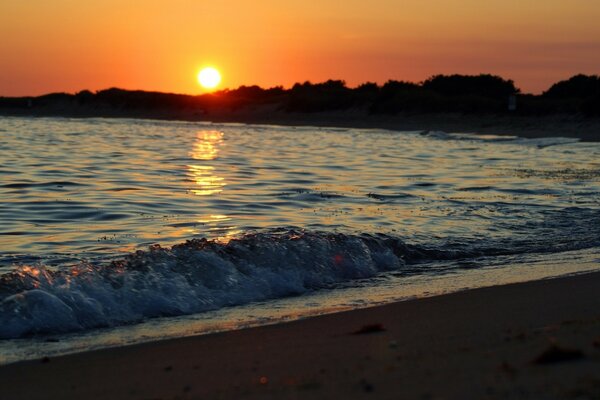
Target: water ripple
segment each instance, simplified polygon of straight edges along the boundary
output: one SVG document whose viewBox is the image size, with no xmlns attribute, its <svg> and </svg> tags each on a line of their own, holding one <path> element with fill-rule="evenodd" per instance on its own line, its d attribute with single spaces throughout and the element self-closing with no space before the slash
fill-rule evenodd
<svg viewBox="0 0 600 400">
<path fill-rule="evenodd" d="M 140 120 L 0 118 L 2 157 L 0 161 L 0 270 L 10 270 L 12 263 L 34 259 L 57 264 L 56 260 L 95 259 L 125 254 L 153 243 L 173 245 L 194 237 L 225 241 L 248 232 L 291 226 L 356 234 L 381 233 L 399 235 L 407 241 L 434 246 L 482 239 L 501 248 L 507 238 L 543 238 L 559 248 L 567 247 L 572 237 L 583 238 L 582 231 L 594 238 L 600 225 L 592 225 L 600 205 L 600 145 L 561 138 L 530 139 L 435 132 L 395 132 L 376 130 L 212 124 Z"/>
</svg>

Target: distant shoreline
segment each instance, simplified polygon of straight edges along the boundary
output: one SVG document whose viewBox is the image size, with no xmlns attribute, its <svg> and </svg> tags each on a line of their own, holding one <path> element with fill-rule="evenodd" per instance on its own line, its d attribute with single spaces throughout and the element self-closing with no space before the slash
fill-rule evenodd
<svg viewBox="0 0 600 400">
<path fill-rule="evenodd" d="M 569 137 L 588 142 L 600 142 L 600 118 L 583 117 L 578 115 L 562 114 L 550 116 L 488 115 L 451 113 L 372 115 L 361 109 L 341 111 L 306 113 L 298 113 L 284 112 L 265 105 L 236 111 L 216 110 L 210 113 L 203 113 L 188 111 L 134 111 L 100 110 L 93 112 L 62 112 L 58 110 L 14 110 L 0 109 L 0 116 L 13 117 L 120 118 L 128 118 L 226 123 L 264 124 L 292 126 L 306 126 L 374 129 L 386 129 L 398 131 L 436 131 L 517 136 L 527 138 L 554 137 Z"/>
<path fill-rule="evenodd" d="M 379 128 L 403 131 L 437 131 L 521 136 L 531 138 L 564 136 L 578 138 L 585 141 L 600 141 L 600 77 L 580 74 L 554 84 L 541 95 L 522 94 L 512 81 L 488 74 L 472 75 L 454 75 L 435 75 L 420 83 L 391 80 L 382 85 L 368 82 L 351 89 L 343 80 L 329 80 L 319 83 L 304 82 L 287 89 L 280 87 L 264 89 L 255 85 L 196 95 L 192 95 L 111 88 L 92 92 L 86 89 L 76 93 L 51 93 L 35 97 L 0 97 L 0 115 L 79 117 L 146 118 L 154 119 L 307 126 L 369 128 Z"/>
</svg>

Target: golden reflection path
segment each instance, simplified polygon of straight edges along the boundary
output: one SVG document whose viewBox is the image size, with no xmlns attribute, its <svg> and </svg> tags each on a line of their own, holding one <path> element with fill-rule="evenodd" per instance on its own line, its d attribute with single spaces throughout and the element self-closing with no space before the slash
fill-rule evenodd
<svg viewBox="0 0 600 400">
<path fill-rule="evenodd" d="M 222 192 L 227 183 L 224 178 L 216 174 L 214 166 L 210 162 L 217 159 L 220 149 L 223 145 L 223 139 L 224 133 L 216 130 L 201 130 L 196 133 L 196 139 L 190 155 L 193 159 L 201 162 L 187 165 L 188 175 L 195 184 L 195 187 L 189 191 L 197 196 L 213 196 Z M 226 223 L 232 219 L 228 216 L 220 213 L 206 215 L 197 220 L 198 223 L 206 227 L 204 233 L 219 233 L 217 240 L 227 242 L 234 236 L 240 232 L 236 226 L 227 226 Z"/>
<path fill-rule="evenodd" d="M 198 187 L 190 191 L 197 196 L 208 196 L 220 193 L 226 184 L 224 178 L 215 174 L 214 166 L 203 163 L 201 164 L 193 164 L 187 165 L 188 173 L 192 178 Z M 223 133 L 215 130 L 198 131 L 191 155 L 194 160 L 203 161 L 211 161 L 216 159 L 219 152 L 219 148 L 223 143 Z"/>
</svg>

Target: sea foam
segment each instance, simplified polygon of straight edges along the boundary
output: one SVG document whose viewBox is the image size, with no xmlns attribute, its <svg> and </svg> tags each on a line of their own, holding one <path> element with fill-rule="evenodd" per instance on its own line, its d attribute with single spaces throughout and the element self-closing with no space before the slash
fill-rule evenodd
<svg viewBox="0 0 600 400">
<path fill-rule="evenodd" d="M 333 234 L 299 233 L 289 231 L 283 234 L 254 234 L 223 244 L 203 239 L 190 241 L 168 248 L 153 246 L 147 251 L 140 251 L 106 265 L 79 264 L 71 268 L 53 271 L 43 265 L 20 266 L 13 272 L 3 275 L 0 284 L 0 338 L 14 338 L 37 333 L 55 333 L 132 323 L 146 318 L 189 314 L 262 300 L 301 294 L 311 290 L 329 287 L 336 283 L 373 276 L 379 272 L 402 268 L 408 249 L 402 242 L 389 238 L 364 237 Z"/>
<path fill-rule="evenodd" d="M 502 241 L 452 242 L 426 245 L 408 244 L 399 238 L 390 235 L 348 234 L 287 230 L 247 234 L 226 243 L 204 239 L 195 239 L 169 248 L 153 245 L 146 251 L 138 251 L 115 261 L 97 264 L 81 263 L 71 267 L 54 270 L 42 265 L 22 265 L 0 277 L 0 338 L 15 338 L 38 333 L 59 333 L 134 323 L 152 317 L 184 315 L 265 300 L 303 294 L 309 291 L 334 287 L 340 283 L 369 278 L 386 271 L 410 272 L 429 262 L 460 260 L 515 254 L 557 252 L 596 246 L 599 239 L 593 235 L 585 241 L 576 238 L 570 243 L 548 244 L 542 236 L 538 242 L 528 240 L 506 242 Z"/>
</svg>

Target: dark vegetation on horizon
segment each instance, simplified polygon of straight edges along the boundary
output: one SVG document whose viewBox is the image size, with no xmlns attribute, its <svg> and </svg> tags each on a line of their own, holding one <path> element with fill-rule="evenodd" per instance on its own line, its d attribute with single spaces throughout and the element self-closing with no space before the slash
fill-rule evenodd
<svg viewBox="0 0 600 400">
<path fill-rule="evenodd" d="M 114 88 L 93 92 L 85 90 L 76 94 L 54 93 L 36 97 L 0 97 L 0 114 L 82 115 L 107 116 L 118 114 L 135 115 L 147 113 L 191 113 L 200 117 L 218 113 L 252 112 L 262 107 L 278 113 L 307 113 L 352 110 L 360 110 L 371 114 L 430 113 L 506 114 L 529 115 L 574 114 L 589 116 L 600 116 L 600 76 L 577 75 L 554 84 L 541 95 L 522 94 L 512 81 L 488 74 L 476 75 L 436 75 L 420 83 L 391 80 L 381 86 L 374 83 L 365 83 L 355 88 L 349 88 L 342 80 L 331 80 L 321 83 L 298 83 L 289 89 L 278 87 L 264 89 L 257 86 L 242 86 L 236 89 L 195 96 L 155 92 L 125 90 Z M 509 111 L 509 100 L 516 101 L 516 108 Z"/>
</svg>

